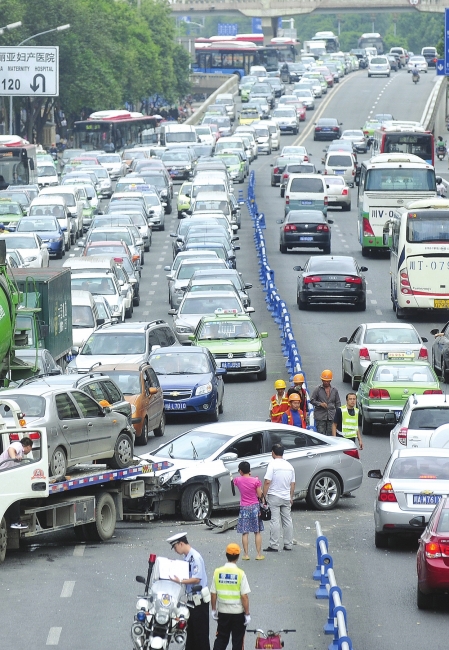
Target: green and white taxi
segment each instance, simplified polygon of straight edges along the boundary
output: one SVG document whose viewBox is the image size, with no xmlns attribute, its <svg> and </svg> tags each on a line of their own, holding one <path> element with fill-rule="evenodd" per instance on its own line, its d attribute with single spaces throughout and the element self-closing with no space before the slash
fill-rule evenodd
<svg viewBox="0 0 449 650">
<path fill-rule="evenodd" d="M 399 418 L 407 400 L 412 395 L 442 394 L 438 378 L 433 369 L 426 361 L 416 361 L 413 353 L 390 352 L 387 360 L 373 362 L 367 369 L 364 374 L 357 393 L 357 404 L 362 414 L 362 434 L 371 434 L 373 424 L 393 424 Z M 386 413 L 392 413 L 395 417 L 388 417 Z"/>
<path fill-rule="evenodd" d="M 226 368 L 227 373 L 243 374 L 256 373 L 258 380 L 265 380 L 267 376 L 266 355 L 261 339 L 268 337 L 268 332 L 259 332 L 250 317 L 235 310 L 217 310 L 214 315 L 203 316 L 199 322 L 194 334 L 189 337 L 193 345 L 207 347 L 213 355 L 218 367 Z"/>
<path fill-rule="evenodd" d="M 182 218 L 182 212 L 188 210 L 190 207 L 191 199 L 192 183 L 191 181 L 187 181 L 182 184 L 178 193 L 177 204 L 177 208 L 178 218 Z"/>
<path fill-rule="evenodd" d="M 227 170 L 230 177 L 234 182 L 243 183 L 245 179 L 245 162 L 234 152 L 227 152 L 225 151 L 221 153 L 216 155 L 215 157 L 222 160 L 225 164 Z"/>
<path fill-rule="evenodd" d="M 21 204 L 17 202 L 5 197 L 6 198 L 0 198 L 0 222 L 6 227 L 10 228 L 11 230 L 15 230 L 17 224 L 25 214 Z"/>
</svg>

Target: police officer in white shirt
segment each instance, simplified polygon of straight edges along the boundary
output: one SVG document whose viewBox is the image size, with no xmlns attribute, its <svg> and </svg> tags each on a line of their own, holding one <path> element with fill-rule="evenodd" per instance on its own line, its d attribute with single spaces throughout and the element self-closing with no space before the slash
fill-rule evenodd
<svg viewBox="0 0 449 650">
<path fill-rule="evenodd" d="M 173 549 L 178 554 L 184 556 L 185 561 L 189 562 L 189 578 L 181 580 L 174 575 L 171 579 L 185 585 L 188 603 L 194 606 L 189 608 L 190 616 L 187 629 L 187 637 L 185 650 L 210 650 L 209 633 L 209 609 L 210 595 L 207 586 L 207 576 L 204 561 L 199 552 L 192 548 L 188 542 L 186 532 L 182 532 L 174 535 L 167 539 Z M 194 585 L 200 585 L 202 589 L 197 592 L 193 592 Z"/>
<path fill-rule="evenodd" d="M 263 550 L 269 552 L 278 552 L 279 548 L 280 530 L 281 522 L 283 531 L 284 550 L 291 551 L 293 542 L 293 525 L 291 515 L 291 507 L 293 500 L 295 485 L 295 472 L 293 466 L 283 458 L 284 448 L 281 444 L 274 444 L 272 448 L 272 460 L 268 465 L 264 479 L 263 494 L 267 500 L 271 510 L 270 531 L 270 539 L 269 546 Z"/>
</svg>

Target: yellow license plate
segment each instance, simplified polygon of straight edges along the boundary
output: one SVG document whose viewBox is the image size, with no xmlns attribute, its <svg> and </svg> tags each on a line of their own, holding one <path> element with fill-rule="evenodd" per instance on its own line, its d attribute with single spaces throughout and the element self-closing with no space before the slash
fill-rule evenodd
<svg viewBox="0 0 449 650">
<path fill-rule="evenodd" d="M 434 299 L 434 308 L 449 309 L 449 299 Z"/>
</svg>

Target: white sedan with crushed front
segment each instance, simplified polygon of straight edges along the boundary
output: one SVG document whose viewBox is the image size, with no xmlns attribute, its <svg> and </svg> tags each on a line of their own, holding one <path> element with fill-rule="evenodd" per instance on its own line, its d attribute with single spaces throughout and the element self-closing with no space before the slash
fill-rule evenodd
<svg viewBox="0 0 449 650">
<path fill-rule="evenodd" d="M 232 479 L 238 476 L 238 465 L 243 459 L 250 463 L 252 475 L 263 481 L 268 463 L 272 460 L 271 451 L 274 444 L 279 443 L 285 448 L 284 458 L 294 466 L 296 475 L 295 500 L 306 500 L 310 507 L 320 510 L 330 510 L 337 505 L 342 494 L 358 489 L 362 482 L 362 466 L 357 448 L 352 442 L 343 438 L 329 437 L 293 426 L 274 423 L 253 421 L 233 421 L 222 423 L 210 424 L 187 431 L 150 453 L 141 455 L 147 505 L 161 514 L 180 514 L 185 520 L 198 521 L 204 520 L 216 509 L 239 508 L 239 494 L 232 484 Z M 145 461 L 154 463 L 166 461 L 172 464 L 171 468 L 153 472 L 145 472 Z"/>
</svg>

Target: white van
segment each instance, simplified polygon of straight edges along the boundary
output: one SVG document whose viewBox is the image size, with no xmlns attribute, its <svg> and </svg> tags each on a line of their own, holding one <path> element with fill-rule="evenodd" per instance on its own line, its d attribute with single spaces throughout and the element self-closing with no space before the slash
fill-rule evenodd
<svg viewBox="0 0 449 650">
<path fill-rule="evenodd" d="M 65 200 L 67 208 L 74 223 L 74 227 L 71 233 L 73 245 L 83 234 L 83 197 L 80 190 L 80 186 L 74 185 L 63 185 L 65 186 L 51 187 L 47 187 L 42 189 L 39 196 L 54 195 L 62 196 Z"/>
<path fill-rule="evenodd" d="M 280 129 L 278 123 L 272 120 L 264 121 L 270 133 L 271 137 L 271 142 L 272 150 L 280 150 Z"/>
<path fill-rule="evenodd" d="M 285 192 L 285 215 L 291 210 L 321 210 L 327 216 L 328 200 L 327 188 L 324 178 L 318 174 L 290 174 Z"/>
<path fill-rule="evenodd" d="M 80 348 L 96 328 L 101 324 L 96 304 L 90 292 L 82 290 L 72 290 L 71 294 L 72 300 L 72 329 L 73 345 Z"/>
<path fill-rule="evenodd" d="M 54 165 L 50 162 L 40 162 L 38 157 L 37 172 L 37 181 L 39 188 L 50 186 L 55 186 L 59 185 L 59 180 L 57 171 Z"/>
<path fill-rule="evenodd" d="M 267 70 L 264 66 L 254 65 L 250 67 L 249 76 L 266 77 L 268 76 Z"/>
<path fill-rule="evenodd" d="M 327 153 L 324 166 L 324 175 L 341 175 L 349 186 L 353 187 L 356 173 L 356 163 L 354 155 L 352 153 L 343 151 L 332 151 Z"/>
<path fill-rule="evenodd" d="M 65 250 L 69 251 L 71 247 L 71 230 L 72 222 L 64 197 L 56 195 L 55 196 L 49 195 L 39 195 L 30 203 L 29 214 L 31 216 L 52 215 L 56 217 L 61 227 L 66 229 L 64 232 Z"/>
<path fill-rule="evenodd" d="M 160 144 L 164 146 L 176 144 L 184 145 L 195 144 L 200 142 L 194 126 L 190 125 L 173 123 L 174 124 L 165 124 L 161 125 L 160 138 Z"/>
</svg>

